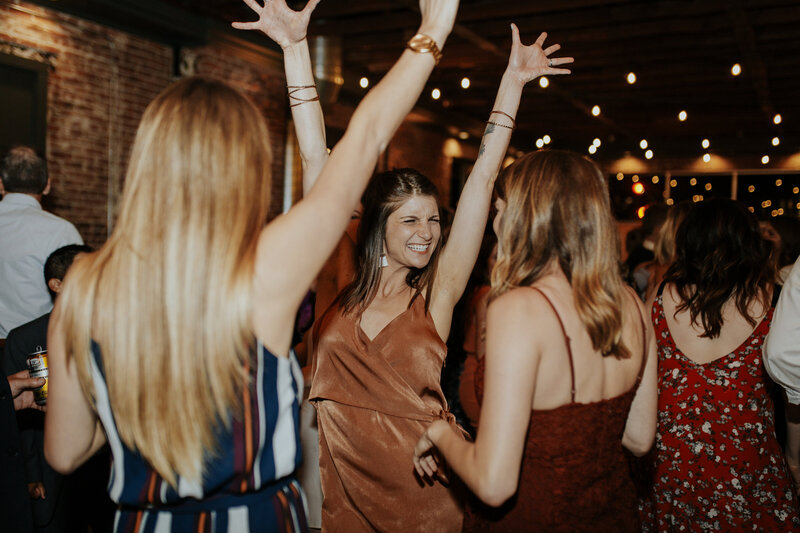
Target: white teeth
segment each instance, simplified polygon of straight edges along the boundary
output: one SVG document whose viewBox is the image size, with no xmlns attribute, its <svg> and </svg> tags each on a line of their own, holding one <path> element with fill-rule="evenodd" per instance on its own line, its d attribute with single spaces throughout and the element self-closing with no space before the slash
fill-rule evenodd
<svg viewBox="0 0 800 533">
<path fill-rule="evenodd" d="M 423 252 L 427 250 L 429 246 L 430 245 L 423 245 L 409 244 L 408 247 L 413 250 L 419 252 Z"/>
</svg>

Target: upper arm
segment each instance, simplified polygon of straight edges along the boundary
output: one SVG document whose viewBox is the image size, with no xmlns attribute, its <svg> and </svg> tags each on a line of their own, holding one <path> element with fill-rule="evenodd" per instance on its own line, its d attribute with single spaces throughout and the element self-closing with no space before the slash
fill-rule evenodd
<svg viewBox="0 0 800 533">
<path fill-rule="evenodd" d="M 635 455 L 643 455 L 649 451 L 654 442 L 657 422 L 658 395 L 657 370 L 658 362 L 656 341 L 652 321 L 647 318 L 649 316 L 641 302 L 636 297 L 636 303 L 643 315 L 645 326 L 645 340 L 646 352 L 642 377 L 629 411 L 622 442 L 625 447 Z"/>
<path fill-rule="evenodd" d="M 492 505 L 499 505 L 516 491 L 519 474 L 530 418 L 535 388 L 540 352 L 536 338 L 540 335 L 527 309 L 530 304 L 530 295 L 521 296 L 520 291 L 512 291 L 501 296 L 489 305 L 487 320 L 487 343 L 484 391 L 481 414 L 481 422 L 475 445 L 476 460 L 480 467 L 484 493 L 480 497 Z"/>
<path fill-rule="evenodd" d="M 57 471 L 65 474 L 73 471 L 90 457 L 104 443 L 104 437 L 94 410 L 84 393 L 79 380 L 75 359 L 66 360 L 66 350 L 57 303 L 51 318 L 48 333 L 48 391 L 47 410 L 45 420 L 45 438 L 44 445 L 47 462 Z"/>
</svg>

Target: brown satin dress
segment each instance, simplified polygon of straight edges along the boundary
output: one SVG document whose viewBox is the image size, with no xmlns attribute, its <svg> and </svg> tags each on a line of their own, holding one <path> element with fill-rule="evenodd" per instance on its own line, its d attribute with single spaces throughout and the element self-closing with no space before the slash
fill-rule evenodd
<svg viewBox="0 0 800 533">
<path fill-rule="evenodd" d="M 413 450 L 420 436 L 432 421 L 442 418 L 454 423 L 440 386 L 440 375 L 447 348 L 439 336 L 430 315 L 425 313 L 424 299 L 418 296 L 409 308 L 390 322 L 371 341 L 360 327 L 360 314 L 342 315 L 339 308 L 331 307 L 315 330 L 316 346 L 315 369 L 309 398 L 317 408 L 320 440 L 320 474 L 323 491 L 322 528 L 323 532 L 402 531 L 461 532 L 463 511 L 454 489 L 437 482 L 432 485 L 424 483 L 416 476 L 413 466 Z"/>
</svg>

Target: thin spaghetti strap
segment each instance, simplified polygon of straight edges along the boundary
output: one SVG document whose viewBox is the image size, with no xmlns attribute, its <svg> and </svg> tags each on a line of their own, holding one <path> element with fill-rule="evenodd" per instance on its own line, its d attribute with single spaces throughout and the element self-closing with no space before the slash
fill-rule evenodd
<svg viewBox="0 0 800 533">
<path fill-rule="evenodd" d="M 550 306 L 557 318 L 562 331 L 562 333 L 565 339 L 565 343 L 569 359 L 571 378 L 571 403 L 575 402 L 576 387 L 575 384 L 575 375 L 573 358 L 571 348 L 571 340 L 567 334 L 562 320 L 557 310 L 545 293 L 536 287 L 529 287 L 541 294 Z"/>
</svg>

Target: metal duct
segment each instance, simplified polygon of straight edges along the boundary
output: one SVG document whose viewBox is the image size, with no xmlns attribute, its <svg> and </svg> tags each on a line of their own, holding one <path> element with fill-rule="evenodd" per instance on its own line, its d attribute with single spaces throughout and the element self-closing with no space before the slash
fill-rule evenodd
<svg viewBox="0 0 800 533">
<path fill-rule="evenodd" d="M 317 91 L 322 102 L 329 104 L 336 102 L 340 90 L 344 82 L 342 75 L 342 42 L 339 36 L 313 36 L 310 40 L 310 48 L 313 71 L 317 86 Z"/>
</svg>

